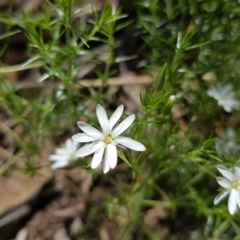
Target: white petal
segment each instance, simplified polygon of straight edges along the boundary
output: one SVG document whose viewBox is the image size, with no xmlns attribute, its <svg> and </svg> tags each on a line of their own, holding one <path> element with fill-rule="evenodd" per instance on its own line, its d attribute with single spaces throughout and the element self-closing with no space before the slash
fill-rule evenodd
<svg viewBox="0 0 240 240">
<path fill-rule="evenodd" d="M 110 168 L 107 161 L 104 159 L 103 164 L 103 173 L 106 174 L 110 169 Z"/>
<path fill-rule="evenodd" d="M 214 201 L 214 205 L 216 205 L 229 194 L 229 190 L 225 190 L 221 192 L 215 197 Z"/>
<path fill-rule="evenodd" d="M 234 171 L 235 169 L 235 174 L 236 180 L 240 181 L 240 168 L 239 167 L 235 167 Z"/>
<path fill-rule="evenodd" d="M 71 151 L 72 141 L 71 139 L 67 139 L 65 143 L 65 147 L 68 152 L 70 152 Z"/>
<path fill-rule="evenodd" d="M 233 111 L 231 110 L 233 110 L 231 106 L 227 105 L 223 105 L 226 103 L 222 103 L 218 102 L 220 106 L 223 106 L 224 110 L 229 113 Z"/>
<path fill-rule="evenodd" d="M 61 154 L 67 154 L 67 150 L 64 148 L 57 148 L 55 151 L 55 153 L 60 155 Z"/>
<path fill-rule="evenodd" d="M 215 98 L 215 92 L 211 89 L 212 90 L 208 90 L 207 93 L 208 96 Z"/>
<path fill-rule="evenodd" d="M 103 135 L 100 131 L 88 124 L 84 122 L 80 121 L 76 123 L 78 124 L 78 125 L 81 130 L 89 136 L 90 136 L 96 139 L 100 139 L 104 136 Z"/>
<path fill-rule="evenodd" d="M 230 181 L 234 180 L 234 175 L 230 170 L 223 166 L 219 165 L 218 164 L 217 168 L 225 178 L 229 179 Z"/>
<path fill-rule="evenodd" d="M 146 150 L 145 146 L 141 143 L 130 138 L 126 137 L 116 137 L 114 141 L 118 144 L 120 144 L 128 148 L 132 149 L 136 151 L 144 151 Z"/>
<path fill-rule="evenodd" d="M 54 170 L 60 168 L 62 168 L 68 165 L 68 161 L 64 161 L 60 162 L 55 162 L 55 163 L 51 165 L 51 169 Z"/>
<path fill-rule="evenodd" d="M 236 190 L 238 193 L 238 197 L 237 204 L 240 209 L 240 189 L 236 189 Z"/>
<path fill-rule="evenodd" d="M 236 189 L 232 189 L 230 192 L 229 200 L 228 201 L 228 205 L 229 213 L 232 215 L 236 212 L 237 208 L 237 203 L 239 199 L 239 197 L 238 193 Z"/>
<path fill-rule="evenodd" d="M 97 104 L 96 108 L 96 112 L 99 123 L 102 129 L 104 134 L 108 134 L 110 131 L 109 121 L 105 110 L 100 104 Z"/>
<path fill-rule="evenodd" d="M 72 138 L 73 140 L 79 142 L 84 142 L 82 143 L 86 142 L 89 142 L 94 141 L 97 139 L 92 137 L 84 133 L 79 133 L 72 136 Z"/>
<path fill-rule="evenodd" d="M 101 148 L 97 151 L 95 153 L 92 160 L 91 164 L 91 168 L 94 169 L 98 167 L 103 157 L 104 150 L 105 148 L 103 147 Z"/>
<path fill-rule="evenodd" d="M 123 114 L 124 106 L 122 105 L 120 105 L 115 111 L 112 115 L 109 120 L 110 128 L 111 129 L 112 129 L 114 125 L 115 125 L 122 115 Z"/>
<path fill-rule="evenodd" d="M 104 161 L 108 163 L 109 167 L 113 169 L 114 168 L 116 167 L 117 161 L 117 150 L 115 145 L 107 145 L 106 148 L 105 157 Z"/>
<path fill-rule="evenodd" d="M 52 155 L 49 157 L 50 161 L 64 161 L 69 158 L 69 155 L 68 154 L 64 154 L 60 155 L 55 154 L 53 155 Z"/>
<path fill-rule="evenodd" d="M 220 84 L 219 85 L 225 93 L 226 94 L 228 94 L 232 92 L 233 88 L 233 86 L 229 84 L 224 86 Z"/>
<path fill-rule="evenodd" d="M 77 150 L 79 146 L 79 143 L 75 141 L 72 141 L 71 153 L 75 153 Z"/>
<path fill-rule="evenodd" d="M 102 142 L 95 141 L 95 142 L 88 144 L 85 145 L 78 150 L 75 155 L 79 157 L 83 157 L 91 154 L 94 152 L 98 151 L 100 148 L 104 146 L 104 143 Z"/>
<path fill-rule="evenodd" d="M 230 182 L 226 179 L 221 177 L 217 177 L 216 179 L 219 185 L 220 185 L 224 188 L 226 189 L 230 189 L 231 187 L 231 186 Z"/>
<path fill-rule="evenodd" d="M 115 137 L 119 135 L 125 131 L 128 127 L 130 127 L 133 122 L 135 118 L 135 115 L 133 114 L 129 116 L 125 119 L 114 129 L 113 129 L 112 133 L 113 137 Z"/>
</svg>

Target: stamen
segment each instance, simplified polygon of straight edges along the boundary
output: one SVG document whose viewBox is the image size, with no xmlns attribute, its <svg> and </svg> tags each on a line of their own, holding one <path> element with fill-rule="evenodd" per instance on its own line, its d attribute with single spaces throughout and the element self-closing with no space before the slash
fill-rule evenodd
<svg viewBox="0 0 240 240">
<path fill-rule="evenodd" d="M 107 144 L 111 144 L 113 141 L 112 136 L 109 134 L 104 137 L 104 142 Z"/>
<path fill-rule="evenodd" d="M 231 183 L 231 187 L 234 188 L 238 188 L 239 186 L 239 182 L 237 181 L 232 181 Z"/>
</svg>

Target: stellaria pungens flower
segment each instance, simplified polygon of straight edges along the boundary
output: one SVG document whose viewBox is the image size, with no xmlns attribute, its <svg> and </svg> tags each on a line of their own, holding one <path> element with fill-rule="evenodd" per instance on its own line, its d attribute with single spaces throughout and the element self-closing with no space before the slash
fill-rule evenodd
<svg viewBox="0 0 240 240">
<path fill-rule="evenodd" d="M 240 173 L 239 162 L 238 162 L 236 167 L 234 167 L 232 171 L 225 167 L 218 164 L 217 168 L 219 171 L 223 176 L 224 177 L 217 177 L 217 183 L 225 189 L 219 193 L 215 198 L 214 200 L 214 204 L 216 205 L 229 194 L 228 205 L 228 209 L 230 214 L 232 215 L 237 211 L 237 207 L 239 207 L 240 209 Z"/>
<path fill-rule="evenodd" d="M 232 85 L 229 84 L 225 86 L 219 83 L 216 85 L 211 86 L 210 90 L 207 91 L 208 96 L 212 97 L 217 100 L 219 106 L 222 106 L 226 112 L 231 112 L 235 109 L 239 109 L 240 107 L 240 101 L 236 100 Z"/>
<path fill-rule="evenodd" d="M 69 163 L 70 162 L 75 160 L 78 158 L 75 154 L 79 145 L 80 144 L 76 142 L 71 139 L 67 139 L 63 148 L 58 148 L 55 150 L 55 154 L 51 155 L 49 159 L 54 163 L 50 166 L 53 170 L 67 166 Z"/>
<path fill-rule="evenodd" d="M 221 133 L 219 137 L 216 141 L 215 143 L 215 147 L 217 151 L 218 155 L 223 156 L 235 155 L 240 153 L 240 140 L 237 134 L 236 130 L 232 129 L 233 128 L 228 128 L 227 130 Z"/>
<path fill-rule="evenodd" d="M 146 149 L 144 145 L 139 142 L 132 139 L 124 136 L 120 136 L 125 130 L 131 126 L 135 118 L 133 113 L 117 125 L 116 124 L 119 120 L 123 113 L 124 107 L 123 105 L 120 105 L 115 111 L 109 119 L 108 118 L 106 112 L 103 107 L 98 103 L 96 107 L 96 112 L 99 123 L 101 127 L 102 131 L 99 130 L 86 123 L 81 121 L 77 122 L 78 126 L 84 132 L 76 134 L 71 138 L 75 141 L 87 144 L 80 148 L 75 154 L 79 157 L 84 157 L 93 153 L 94 155 L 91 164 L 91 168 L 94 169 L 98 167 L 102 160 L 104 154 L 103 167 L 103 172 L 106 173 L 111 169 L 115 168 L 117 163 L 117 146 L 121 146 L 126 147 L 132 149 L 136 151 L 143 151 Z"/>
</svg>

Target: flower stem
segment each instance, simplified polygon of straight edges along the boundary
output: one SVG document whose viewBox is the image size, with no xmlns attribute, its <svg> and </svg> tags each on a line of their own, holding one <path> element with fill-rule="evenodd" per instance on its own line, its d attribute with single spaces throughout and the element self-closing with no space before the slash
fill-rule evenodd
<svg viewBox="0 0 240 240">
<path fill-rule="evenodd" d="M 67 6 L 65 14 L 66 16 L 65 20 L 66 38 L 66 43 L 68 51 L 68 66 L 66 80 L 65 84 L 68 86 L 72 81 L 72 57 L 71 40 L 71 28 L 72 10 L 72 0 L 68 0 L 67 2 Z"/>
</svg>

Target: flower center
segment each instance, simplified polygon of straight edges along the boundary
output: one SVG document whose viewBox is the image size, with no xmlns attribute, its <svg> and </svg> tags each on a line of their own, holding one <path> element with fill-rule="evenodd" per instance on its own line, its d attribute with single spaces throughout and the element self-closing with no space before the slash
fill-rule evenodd
<svg viewBox="0 0 240 240">
<path fill-rule="evenodd" d="M 70 160 L 74 160 L 76 158 L 74 153 L 71 153 L 70 156 Z"/>
<path fill-rule="evenodd" d="M 104 139 L 104 143 L 109 144 L 111 144 L 113 141 L 112 136 L 109 134 L 105 136 Z"/>
<path fill-rule="evenodd" d="M 234 188 L 238 188 L 239 186 L 239 182 L 237 181 L 232 181 L 231 183 L 231 187 Z"/>
</svg>

